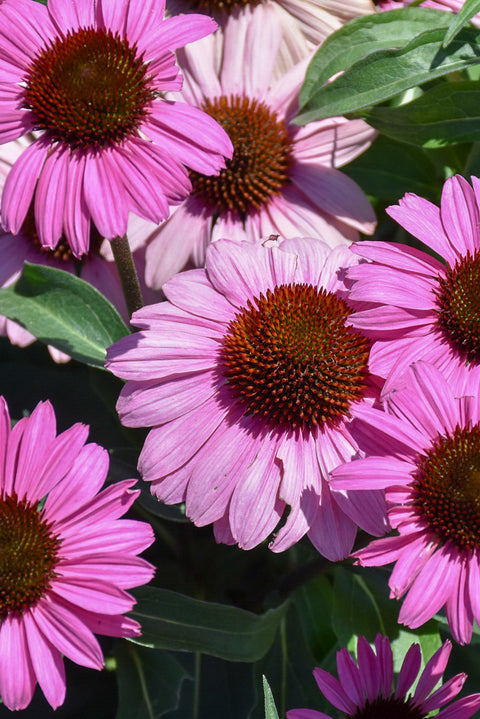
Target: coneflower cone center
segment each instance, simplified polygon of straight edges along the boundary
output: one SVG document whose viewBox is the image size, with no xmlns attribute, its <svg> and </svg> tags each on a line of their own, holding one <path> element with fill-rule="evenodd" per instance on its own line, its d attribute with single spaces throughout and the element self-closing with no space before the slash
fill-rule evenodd
<svg viewBox="0 0 480 719">
<path fill-rule="evenodd" d="M 35 221 L 33 203 L 32 203 L 21 229 L 22 234 L 28 239 L 31 244 L 39 253 L 42 257 L 49 257 L 58 261 L 65 262 L 74 260 L 74 256 L 70 247 L 67 241 L 63 236 L 54 249 L 43 246 L 39 238 Z"/>
<path fill-rule="evenodd" d="M 217 176 L 206 176 L 191 171 L 193 190 L 217 216 L 231 210 L 243 219 L 248 213 L 259 209 L 272 197 L 278 194 L 289 181 L 289 171 L 291 163 L 291 141 L 287 127 L 265 103 L 239 95 L 206 100 L 203 109 L 217 121 L 227 132 L 234 147 L 233 159 L 226 161 L 226 166 Z"/>
<path fill-rule="evenodd" d="M 36 506 L 24 500 L 20 501 L 13 495 L 0 499 L 0 622 L 10 614 L 22 614 L 37 603 L 40 598 L 46 594 L 51 580 L 55 575 L 54 570 L 58 560 L 57 555 L 60 543 Z"/>
<path fill-rule="evenodd" d="M 480 546 L 480 427 L 476 425 L 471 428 L 457 428 L 453 434 L 436 440 L 425 455 L 419 459 L 414 477 L 414 503 L 418 510 L 441 541 L 451 541 L 460 549 L 471 549 Z"/>
<path fill-rule="evenodd" d="M 245 413 L 257 415 L 270 427 L 297 428 L 311 432 L 317 425 L 337 422 L 348 415 L 351 403 L 361 398 L 365 388 L 367 364 L 370 346 L 367 339 L 344 323 L 352 311 L 343 300 L 332 293 L 307 284 L 289 284 L 275 287 L 251 301 L 232 320 L 224 337 L 221 355 L 223 373 L 234 396 L 245 404 Z"/>
<path fill-rule="evenodd" d="M 25 77 L 24 106 L 32 111 L 36 129 L 45 130 L 50 140 L 61 142 L 75 148 L 101 149 L 120 143 L 130 136 L 138 135 L 138 128 L 148 113 L 150 103 L 156 95 L 151 88 L 146 65 L 134 46 L 130 46 L 126 40 L 108 30 L 89 27 L 76 30 L 58 38 L 39 52 L 32 62 Z"/>
<path fill-rule="evenodd" d="M 461 355 L 469 362 L 480 363 L 480 253 L 477 249 L 473 255 L 468 251 L 464 257 L 446 270 L 445 277 L 439 277 L 439 289 L 437 293 L 438 313 L 438 324 L 450 341 Z"/>
<path fill-rule="evenodd" d="M 365 705 L 357 710 L 354 714 L 348 716 L 348 719 L 423 719 L 426 715 L 422 713 L 418 706 L 413 705 L 412 699 L 396 698 L 393 696 L 386 698 L 380 697 L 371 703 L 367 701 Z"/>
</svg>

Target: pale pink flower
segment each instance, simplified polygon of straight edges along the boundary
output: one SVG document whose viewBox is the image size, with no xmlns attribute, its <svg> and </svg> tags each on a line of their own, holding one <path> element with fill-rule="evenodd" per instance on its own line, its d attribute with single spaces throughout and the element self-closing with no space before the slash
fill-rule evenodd
<svg viewBox="0 0 480 719">
<path fill-rule="evenodd" d="M 368 341 L 344 326 L 350 309 L 344 300 L 343 266 L 357 261 L 344 245 L 333 250 L 315 238 L 262 243 L 219 240 L 207 250 L 206 269 L 191 270 L 174 276 L 163 288 L 168 302 L 145 307 L 135 313 L 132 322 L 141 330 L 119 341 L 107 351 L 107 368 L 127 381 L 116 407 L 125 426 L 152 426 L 139 458 L 139 469 L 144 479 L 152 483 L 152 492 L 166 504 L 185 502 L 187 515 L 198 527 L 213 523 L 217 540 L 250 549 L 276 532 L 270 547 L 275 551 L 285 550 L 306 534 L 321 553 L 333 560 L 347 556 L 356 534 L 356 514 L 369 518 L 368 531 L 379 536 L 387 527 L 382 493 L 361 494 L 362 502 L 339 492 L 334 498 L 329 489 L 329 470 L 358 453 L 349 431 L 349 408 L 377 394 L 364 372 L 368 356 Z"/>
<path fill-rule="evenodd" d="M 154 568 L 137 555 L 153 542 L 152 528 L 146 523 L 121 518 L 133 503 L 139 492 L 131 489 L 136 480 L 125 480 L 100 490 L 107 476 L 109 461 L 107 451 L 95 444 L 85 444 L 89 428 L 81 424 L 74 425 L 57 436 L 55 414 L 49 402 L 40 403 L 28 418 L 23 418 L 11 429 L 8 409 L 4 399 L 0 398 L 0 526 L 2 548 L 0 565 L 0 697 L 10 710 L 22 709 L 30 703 L 37 680 L 50 705 L 56 709 L 65 699 L 65 675 L 63 656 L 83 666 L 101 670 L 104 662 L 101 649 L 94 633 L 122 637 L 137 636 L 141 632 L 138 623 L 124 616 L 135 604 L 134 598 L 125 590 L 149 582 Z"/>
<path fill-rule="evenodd" d="M 225 132 L 206 114 L 191 106 L 164 100 L 161 93 L 181 88 L 181 78 L 172 51 L 215 30 L 215 21 L 198 14 L 164 20 L 162 0 L 139 2 L 132 0 L 77 2 L 50 0 L 48 7 L 30 0 L 3 0 L 0 7 L 0 142 L 12 141 L 35 129 L 39 133 L 8 174 L 2 198 L 2 223 L 5 230 L 18 233 L 33 200 L 38 235 L 43 245 L 54 249 L 63 233 L 76 257 L 88 251 L 91 219 L 102 237 L 124 236 L 130 211 L 157 223 L 169 215 L 169 205 L 181 202 L 192 189 L 185 166 L 208 175 L 224 167 L 224 155 L 231 156 L 231 144 Z"/>
<path fill-rule="evenodd" d="M 396 683 L 394 677 L 393 654 L 390 639 L 379 634 L 375 639 L 374 650 L 363 636 L 358 637 L 356 663 L 346 648 L 337 651 L 337 665 L 338 679 L 321 668 L 316 668 L 313 673 L 319 689 L 332 705 L 341 712 L 344 719 L 388 719 L 398 718 L 425 719 L 432 711 L 442 709 L 435 716 L 439 719 L 469 719 L 480 707 L 480 694 L 472 694 L 449 704 L 460 692 L 467 677 L 465 673 L 458 674 L 439 686 L 448 662 L 452 647 L 451 642 L 447 640 L 432 656 L 419 676 L 422 659 L 420 647 L 417 643 L 411 644 L 405 656 Z M 287 719 L 331 719 L 330 715 L 310 709 L 295 709 L 287 712 Z M 414 691 L 411 687 L 419 678 Z"/>
<path fill-rule="evenodd" d="M 422 7 L 429 7 L 435 9 L 458 13 L 461 8 L 463 7 L 465 0 L 426 0 L 419 5 Z M 414 0 L 381 0 L 375 4 L 377 4 L 380 11 L 384 11 L 402 8 L 407 6 Z M 480 25 L 480 14 L 477 14 L 469 21 L 476 25 Z"/>
<path fill-rule="evenodd" d="M 441 261 L 423 251 L 402 244 L 379 242 L 361 242 L 352 247 L 355 254 L 370 261 L 352 267 L 348 277 L 355 280 L 350 297 L 356 301 L 371 303 L 371 307 L 351 316 L 350 321 L 374 340 L 370 361 L 371 372 L 387 379 L 384 389 L 385 393 L 399 386 L 406 369 L 411 362 L 421 359 L 437 365 L 448 379 L 465 367 L 480 380 L 480 313 L 478 301 L 478 288 L 480 284 L 480 179 L 472 177 L 473 187 L 460 175 L 446 181 L 443 189 L 440 208 L 423 198 L 407 193 L 397 206 L 391 206 L 386 210 L 397 222 L 439 256 Z"/>
<path fill-rule="evenodd" d="M 464 396 L 459 397 L 456 388 L 432 365 L 418 361 L 408 372 L 408 387 L 389 395 L 386 412 L 364 406 L 352 408 L 352 433 L 367 456 L 337 468 L 332 474 L 332 488 L 344 491 L 362 491 L 385 490 L 390 523 L 399 534 L 376 540 L 354 554 L 363 566 L 380 566 L 396 562 L 389 581 L 391 599 L 405 596 L 398 620 L 412 628 L 418 628 L 444 607 L 453 637 L 462 644 L 471 640 L 473 620 L 480 621 L 480 512 L 478 503 L 480 470 L 480 400 L 477 382 L 468 377 L 464 385 Z"/>
<path fill-rule="evenodd" d="M 157 288 L 190 260 L 198 267 L 204 264 L 206 246 L 217 238 L 252 239 L 277 234 L 283 236 L 302 235 L 320 238 L 333 247 L 357 239 L 359 231 L 372 234 L 375 224 L 373 209 L 358 185 L 336 168 L 348 162 L 367 148 L 376 134 L 361 120 L 351 121 L 338 117 L 309 124 L 302 128 L 291 123 L 298 109 L 298 94 L 304 78 L 306 62 L 298 65 L 278 82 L 271 85 L 272 74 L 282 36 L 280 22 L 271 4 L 253 9 L 247 8 L 234 23 L 228 23 L 222 35 L 216 33 L 177 54 L 184 77 L 183 93 L 169 96 L 183 99 L 209 112 L 230 134 L 234 147 L 234 157 L 215 179 L 191 172 L 193 192 L 151 236 L 147 252 L 147 284 Z"/>
<path fill-rule="evenodd" d="M 330 35 L 351 19 L 373 13 L 375 9 L 372 0 L 313 0 L 267 0 L 263 3 L 271 5 L 281 24 L 283 36 L 277 59 L 277 69 L 283 73 L 315 50 Z M 228 21 L 242 23 L 242 13 L 248 4 L 241 0 L 223 0 L 219 3 L 214 0 L 167 0 L 166 11 L 172 14 L 200 11 L 212 16 L 219 24 L 219 33 Z M 251 6 L 259 3 L 251 2 Z"/>
</svg>

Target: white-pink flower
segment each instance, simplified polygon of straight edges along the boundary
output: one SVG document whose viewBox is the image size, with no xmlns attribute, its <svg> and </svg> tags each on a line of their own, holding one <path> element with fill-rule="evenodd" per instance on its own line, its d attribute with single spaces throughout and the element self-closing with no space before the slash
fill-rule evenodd
<svg viewBox="0 0 480 719">
<path fill-rule="evenodd" d="M 122 637 L 140 635 L 139 624 L 123 615 L 132 609 L 136 600 L 125 590 L 144 584 L 151 579 L 154 568 L 137 555 L 153 542 L 153 534 L 149 524 L 122 518 L 140 492 L 132 489 L 135 480 L 122 481 L 100 491 L 107 475 L 109 462 L 107 451 L 95 444 L 85 444 L 89 427 L 78 423 L 57 436 L 54 410 L 49 402 L 40 403 L 28 418 L 23 418 L 11 429 L 8 408 L 2 396 L 0 405 L 0 697 L 10 710 L 23 709 L 30 703 L 37 681 L 53 709 L 63 703 L 66 689 L 63 656 L 83 666 L 101 670 L 104 663 L 101 649 L 94 633 Z"/>
<path fill-rule="evenodd" d="M 248 8 L 233 22 L 226 23 L 223 34 L 215 33 L 177 54 L 184 77 L 183 94 L 169 94 L 172 98 L 184 100 L 210 113 L 228 132 L 234 145 L 234 157 L 217 177 L 207 177 L 197 172 L 191 174 L 193 193 L 172 214 L 171 218 L 153 231 L 147 253 L 146 283 L 157 289 L 191 258 L 196 266 L 203 266 L 207 244 L 219 238 L 254 239 L 271 235 L 318 237 L 331 246 L 347 243 L 358 238 L 358 232 L 373 233 L 376 215 L 358 184 L 336 169 L 366 150 L 376 133 L 362 121 L 337 117 L 300 127 L 292 123 L 298 108 L 298 95 L 304 78 L 307 62 L 301 63 L 272 85 L 272 75 L 282 37 L 280 21 L 271 5 L 261 5 L 252 10 Z"/>
<path fill-rule="evenodd" d="M 264 0 L 263 4 L 271 6 L 281 25 L 283 38 L 277 59 L 278 77 L 313 51 L 330 35 L 351 19 L 375 12 L 375 8 L 372 0 L 303 0 Z M 219 24 L 219 32 L 229 22 L 242 22 L 242 13 L 250 4 L 248 11 L 259 2 L 246 3 L 242 0 L 223 0 L 219 3 L 214 0 L 167 0 L 166 11 L 172 14 L 200 11 L 212 16 Z"/>
</svg>

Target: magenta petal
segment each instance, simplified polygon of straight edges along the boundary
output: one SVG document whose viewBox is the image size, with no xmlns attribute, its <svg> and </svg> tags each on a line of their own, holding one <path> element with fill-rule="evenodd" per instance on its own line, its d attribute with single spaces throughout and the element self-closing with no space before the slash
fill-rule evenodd
<svg viewBox="0 0 480 719">
<path fill-rule="evenodd" d="M 54 440 L 56 431 L 56 420 L 52 405 L 48 402 L 39 403 L 26 423 L 18 453 L 14 466 L 11 465 L 11 470 L 15 475 L 13 488 L 19 498 L 23 498 L 31 493 L 36 495 L 37 500 L 42 497 L 38 493 L 37 476 L 41 471 L 43 463 L 47 461 L 50 443 Z"/>
<path fill-rule="evenodd" d="M 217 27 L 216 22 L 211 18 L 204 15 L 191 14 L 168 18 L 161 24 L 161 32 L 158 33 L 158 41 L 157 54 L 161 54 L 161 48 L 167 48 L 170 50 L 174 50 L 203 37 L 215 31 Z M 153 37 L 152 39 L 152 46 L 155 42 Z"/>
<path fill-rule="evenodd" d="M 460 174 L 446 180 L 442 193 L 440 213 L 441 219 L 452 248 L 457 256 L 465 256 L 468 250 L 473 253 L 478 245 L 479 235 L 480 214 L 474 193 L 469 183 Z"/>
<path fill-rule="evenodd" d="M 417 644 L 412 644 L 406 654 L 400 671 L 395 692 L 395 697 L 400 698 L 405 696 L 417 677 L 422 661 L 422 657 L 419 645 Z"/>
<path fill-rule="evenodd" d="M 35 608 L 34 617 L 38 627 L 44 636 L 48 636 L 50 641 L 66 656 L 78 664 L 95 669 L 102 669 L 104 662 L 100 647 L 95 637 L 71 611 L 57 601 L 53 602 L 42 600 Z"/>
<path fill-rule="evenodd" d="M 128 612 L 132 609 L 134 602 L 133 597 L 126 592 L 96 577 L 94 579 L 88 578 L 83 579 L 58 576 L 54 581 L 52 589 L 56 594 L 71 604 L 80 606 L 84 609 L 90 611 L 111 614 L 119 614 Z"/>
<path fill-rule="evenodd" d="M 95 444 L 89 444 L 79 450 L 74 460 L 70 459 L 69 471 L 65 473 L 64 480 L 51 490 L 45 505 L 45 515 L 46 519 L 53 518 L 58 522 L 81 508 L 84 503 L 89 501 L 101 488 L 106 478 L 109 464 L 109 459 L 107 451 Z"/>
<path fill-rule="evenodd" d="M 446 614 L 451 632 L 455 640 L 461 644 L 465 644 L 470 643 L 472 636 L 474 616 L 472 607 L 469 596 L 469 582 L 470 578 L 468 573 L 469 563 L 463 559 L 457 559 L 458 576 L 456 583 L 456 591 L 453 591 L 447 601 L 445 607 Z"/>
<path fill-rule="evenodd" d="M 397 206 L 390 206 L 387 210 L 388 214 L 409 232 L 415 236 L 449 262 L 455 261 L 455 254 L 440 219 L 440 209 L 432 203 L 411 193 L 407 193 Z"/>
<path fill-rule="evenodd" d="M 68 29 L 75 30 L 80 27 L 88 27 L 93 25 L 95 21 L 95 0 L 71 0 L 67 4 L 62 0 L 51 0 L 48 8 L 51 18 L 57 26 L 60 32 L 64 32 Z"/>
<path fill-rule="evenodd" d="M 349 699 L 357 706 L 362 706 L 365 701 L 364 689 L 362 685 L 362 674 L 347 649 L 344 648 L 337 652 L 337 669 L 339 680 L 348 695 Z M 359 647 L 357 642 L 357 652 Z"/>
<path fill-rule="evenodd" d="M 33 668 L 40 686 L 49 704 L 55 709 L 64 703 L 66 689 L 65 670 L 62 655 L 40 631 L 32 614 L 26 612 L 23 618 Z"/>
<path fill-rule="evenodd" d="M 35 686 L 35 675 L 29 653 L 25 627 L 20 617 L 9 616 L 0 624 L 0 694 L 5 705 L 11 710 L 17 710 L 24 709 L 31 701 Z"/>
<path fill-rule="evenodd" d="M 88 252 L 90 240 L 90 216 L 85 198 L 84 185 L 84 180 L 86 157 L 78 153 L 71 153 L 68 165 L 68 178 L 66 192 L 64 214 L 64 232 L 73 253 L 77 258 Z"/>
<path fill-rule="evenodd" d="M 52 148 L 47 156 L 39 177 L 35 195 L 35 222 L 42 245 L 49 248 L 55 248 L 63 232 L 64 207 L 66 195 L 67 176 L 70 150 L 60 145 Z"/>
<path fill-rule="evenodd" d="M 360 636 L 357 643 L 357 647 L 358 665 L 362 667 L 361 676 L 364 692 L 368 700 L 372 702 L 377 698 L 380 690 L 380 681 L 381 675 L 378 669 L 379 662 L 377 656 L 365 638 Z"/>
<path fill-rule="evenodd" d="M 440 548 L 432 556 L 422 569 L 408 593 L 400 610 L 399 621 L 412 628 L 418 627 L 430 619 L 446 602 L 455 585 L 455 581 L 458 575 L 458 571 L 450 557 Z"/>
<path fill-rule="evenodd" d="M 15 234 L 19 232 L 24 221 L 32 200 L 38 178 L 47 156 L 48 145 L 38 141 L 31 144 L 20 156 L 15 163 L 7 177 L 3 190 L 1 204 L 1 217 L 3 228 Z"/>
<path fill-rule="evenodd" d="M 95 577 L 101 577 L 106 582 L 112 583 L 123 589 L 127 589 L 149 583 L 155 571 L 153 566 L 141 558 L 124 556 L 120 557 L 106 551 L 103 553 L 98 552 L 95 556 L 74 560 L 62 560 L 58 566 L 58 573 L 72 584 L 78 581 L 79 585 L 86 580 L 90 580 Z M 88 607 L 84 605 L 85 609 L 95 611 Z M 105 607 L 101 610 L 106 613 Z"/>
<path fill-rule="evenodd" d="M 467 677 L 467 674 L 458 674 L 446 682 L 436 691 L 422 703 L 422 710 L 427 714 L 433 710 L 441 707 L 453 699 L 461 690 Z"/>
<path fill-rule="evenodd" d="M 442 710 L 437 716 L 441 719 L 469 719 L 477 712 L 480 707 L 480 694 L 477 693 L 463 698 L 455 702 L 450 706 Z"/>
<path fill-rule="evenodd" d="M 154 141 L 185 165 L 200 173 L 207 175 L 217 174 L 225 165 L 224 156 L 230 158 L 233 153 L 233 146 L 227 134 L 219 124 L 210 116 L 198 108 L 182 103 L 171 103 L 163 102 L 155 113 L 150 116 L 147 132 Z M 175 133 L 171 130 L 175 127 Z"/>
<path fill-rule="evenodd" d="M 448 662 L 452 647 L 451 642 L 447 640 L 435 653 L 428 662 L 418 682 L 413 699 L 418 704 L 424 702 L 427 697 L 435 687 L 442 676 Z"/>
<path fill-rule="evenodd" d="M 338 680 L 328 673 L 320 668 L 315 668 L 313 674 L 319 688 L 331 704 L 347 714 L 354 714 L 356 707 Z"/>
<path fill-rule="evenodd" d="M 322 481 L 321 500 L 316 517 L 308 533 L 309 538 L 312 543 L 321 554 L 332 561 L 337 561 L 348 556 L 352 548 L 356 533 L 357 527 L 351 519 L 341 510 L 336 502 L 327 482 Z"/>
<path fill-rule="evenodd" d="M 101 236 L 109 239 L 125 235 L 127 229 L 128 211 L 128 204 L 122 180 L 115 159 L 115 151 L 105 151 L 100 155 L 86 155 L 84 178 L 84 190 L 86 203 L 93 220 Z"/>
<path fill-rule="evenodd" d="M 56 486 L 68 472 L 76 455 L 81 452 L 88 435 L 88 427 L 77 423 L 56 437 L 49 450 L 46 460 L 42 465 L 42 470 L 37 480 L 38 481 L 37 490 L 40 497 L 46 496 L 47 492 L 51 492 L 48 501 L 49 506 L 52 501 L 52 495 L 55 491 Z M 84 486 L 88 487 L 88 491 L 92 494 L 97 490 L 92 490 L 89 482 L 85 482 Z M 97 486 L 98 490 L 106 477 L 106 471 L 100 483 Z M 92 478 L 92 484 L 95 485 Z"/>
<path fill-rule="evenodd" d="M 230 506 L 230 524 L 233 535 L 241 548 L 249 549 L 255 546 L 265 539 L 273 530 L 281 518 L 285 504 L 278 499 L 278 492 L 281 476 L 271 444 L 268 442 L 259 446 L 257 457 L 240 479 L 233 493 Z"/>
<path fill-rule="evenodd" d="M 228 411 L 219 407 L 211 401 L 207 402 L 194 410 L 169 423 L 151 430 L 146 440 L 139 459 L 139 469 L 143 478 L 149 481 L 159 478 L 173 471 L 189 460 L 208 439 L 223 420 Z M 183 438 L 182 445 L 178 445 L 178 436 Z"/>
</svg>

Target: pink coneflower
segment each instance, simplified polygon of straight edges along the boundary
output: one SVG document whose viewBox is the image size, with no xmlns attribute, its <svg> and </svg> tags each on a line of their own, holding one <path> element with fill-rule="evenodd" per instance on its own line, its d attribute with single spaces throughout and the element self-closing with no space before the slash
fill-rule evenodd
<svg viewBox="0 0 480 719">
<path fill-rule="evenodd" d="M 376 133 L 361 121 L 349 121 L 339 117 L 310 124 L 303 128 L 293 125 L 292 121 L 298 109 L 298 94 L 304 78 L 307 63 L 302 63 L 272 86 L 271 78 L 282 36 L 279 20 L 272 5 L 245 9 L 237 23 L 227 23 L 223 35 L 215 34 L 197 43 L 177 57 L 185 78 L 182 98 L 208 112 L 228 131 L 234 146 L 234 157 L 217 177 L 207 177 L 199 173 L 191 173 L 193 193 L 156 232 L 147 250 L 147 284 L 158 288 L 191 257 L 198 267 L 204 264 L 206 246 L 217 238 L 251 239 L 277 234 L 284 236 L 303 235 L 322 239 L 332 246 L 358 238 L 358 230 L 370 234 L 374 230 L 375 219 L 372 207 L 358 185 L 335 168 L 348 162 L 368 147 Z"/>
<path fill-rule="evenodd" d="M 480 407 L 477 382 L 466 380 L 463 398 L 434 366 L 419 361 L 408 372 L 408 387 L 390 395 L 387 403 L 388 413 L 360 406 L 353 409 L 352 433 L 368 456 L 340 467 L 333 472 L 332 487 L 336 490 L 385 490 L 390 523 L 400 534 L 377 540 L 355 554 L 361 565 L 376 566 L 396 562 L 389 581 L 392 599 L 406 595 L 398 619 L 412 628 L 420 627 L 444 606 L 453 637 L 460 643 L 470 642 L 473 620 L 480 621 L 480 512 L 479 508 L 480 476 Z"/>
<path fill-rule="evenodd" d="M 374 304 L 370 309 L 352 315 L 350 321 L 375 341 L 370 357 L 370 370 L 381 377 L 388 378 L 384 388 L 385 393 L 397 387 L 410 362 L 422 359 L 438 366 L 449 379 L 465 366 L 480 379 L 480 315 L 478 301 L 478 288 L 480 284 L 480 212 L 478 204 L 480 193 L 480 180 L 472 177 L 473 189 L 462 176 L 455 176 L 445 182 L 440 208 L 422 198 L 408 192 L 397 206 L 388 207 L 387 211 L 394 219 L 440 257 L 442 262 L 423 251 L 401 244 L 378 242 L 361 242 L 352 248 L 357 255 L 371 261 L 352 267 L 349 277 L 355 280 L 351 293 L 352 300 Z"/>
<path fill-rule="evenodd" d="M 329 470 L 358 453 L 348 428 L 350 408 L 376 393 L 365 373 L 369 347 L 362 335 L 347 328 L 345 322 L 351 310 L 345 301 L 342 266 L 357 261 L 344 245 L 333 250 L 315 238 L 262 243 L 220 240 L 208 248 L 205 268 L 178 274 L 163 286 L 168 302 L 145 307 L 134 314 L 132 322 L 142 330 L 116 343 L 107 352 L 107 367 L 116 375 L 128 380 L 116 407 L 125 426 L 152 426 L 140 456 L 139 469 L 144 479 L 152 482 L 152 492 L 166 504 L 185 502 L 187 514 L 199 527 L 213 522 L 217 540 L 249 549 L 276 532 L 271 548 L 279 552 L 291 546 L 306 533 L 320 552 L 330 559 L 340 559 L 350 551 L 356 530 L 355 513 L 370 518 L 368 531 L 379 536 L 387 527 L 382 493 L 361 496 L 361 503 L 340 493 L 333 499 L 328 484 Z"/>
<path fill-rule="evenodd" d="M 224 131 L 206 114 L 193 107 L 164 100 L 161 93 L 181 88 L 181 80 L 172 51 L 213 31 L 217 25 L 208 17 L 192 15 L 164 20 L 161 0 L 75 3 L 51 0 L 47 7 L 31 0 L 3 0 L 0 9 L 0 114 L 2 118 L 0 142 L 11 141 L 35 129 L 40 133 L 14 166 L 7 179 L 2 198 L 2 225 L 15 234 L 20 230 L 33 199 L 38 234 L 43 245 L 53 249 L 63 233 L 76 257 L 89 249 L 90 219 L 102 237 L 111 238 L 125 235 L 129 211 L 158 223 L 169 215 L 169 205 L 182 201 L 192 189 L 185 166 L 207 175 L 219 171 L 224 165 L 223 155 L 231 156 L 231 145 Z"/>
<path fill-rule="evenodd" d="M 124 590 L 149 582 L 154 568 L 137 555 L 153 542 L 151 527 L 145 523 L 121 518 L 139 493 L 131 489 L 136 480 L 124 480 L 99 492 L 106 477 L 109 463 L 107 451 L 95 444 L 85 444 L 89 428 L 78 423 L 57 436 L 54 411 L 49 402 L 39 403 L 29 418 L 20 419 L 11 430 L 8 409 L 4 399 L 0 397 L 0 541 L 2 549 L 0 560 L 0 695 L 5 705 L 12 710 L 25 708 L 31 700 L 37 680 L 52 708 L 58 707 L 65 698 L 65 674 L 62 655 L 83 666 L 101 670 L 104 656 L 94 633 L 120 637 L 137 636 L 140 632 L 139 624 L 122 614 L 131 610 L 136 600 Z"/>
<path fill-rule="evenodd" d="M 452 646 L 448 639 L 430 659 L 421 673 L 414 691 L 410 691 L 419 673 L 422 657 L 419 645 L 415 643 L 411 645 L 403 661 L 397 681 L 393 682 L 393 654 L 389 638 L 377 634 L 374 650 L 363 636 L 358 637 L 356 663 L 346 648 L 337 651 L 337 667 L 339 680 L 319 667 L 312 672 L 320 690 L 332 705 L 340 711 L 345 719 L 425 719 L 435 710 L 442 709 L 436 716 L 440 719 L 468 719 L 480 708 L 480 694 L 472 694 L 447 705 L 460 692 L 467 677 L 465 673 L 457 674 L 439 687 L 437 686 L 447 665 Z M 287 712 L 287 719 L 332 719 L 329 715 L 311 709 L 295 709 Z"/>
<path fill-rule="evenodd" d="M 330 35 L 351 19 L 364 15 L 373 13 L 375 9 L 372 0 L 320 0 L 264 0 L 264 4 L 270 4 L 281 23 L 283 38 L 278 57 L 283 72 L 312 52 Z M 203 12 L 215 18 L 221 28 L 228 22 L 242 22 L 242 12 L 247 6 L 253 7 L 259 4 L 261 0 L 167 0 L 166 6 L 167 12 L 174 14 L 195 11 Z"/>
<path fill-rule="evenodd" d="M 457 13 L 463 7 L 465 0 L 426 0 L 419 5 L 422 7 L 428 7 L 441 10 L 450 11 Z M 382 12 L 383 11 L 397 9 L 408 6 L 413 0 L 382 0 L 374 2 Z M 476 25 L 480 24 L 480 14 L 478 14 L 469 21 Z"/>
<path fill-rule="evenodd" d="M 41 246 L 31 209 L 28 213 L 17 235 L 13 235 L 0 229 L 0 252 L 2 259 L 0 266 L 0 288 L 8 286 L 17 280 L 22 271 L 24 262 L 46 265 L 78 275 L 98 289 L 117 309 L 127 322 L 129 318 L 117 272 L 113 259 L 106 259 L 110 249 L 110 243 L 102 238 L 94 231 L 88 254 L 83 256 L 80 261 L 75 258 L 65 238 L 61 238 L 55 249 L 49 249 Z M 0 146 L 0 192 L 13 165 L 32 142 L 32 138 L 22 138 Z M 35 337 L 17 323 L 0 315 L 0 334 L 8 337 L 11 343 L 23 347 L 35 342 Z M 129 238 L 136 264 L 144 267 L 144 248 L 136 241 L 137 227 L 142 221 L 134 215 L 130 215 L 128 230 Z M 69 361 L 69 356 L 55 348 L 49 346 L 50 353 L 55 361 L 60 362 Z M 158 301 L 158 294 L 142 286 L 145 297 L 152 301 Z"/>
</svg>

